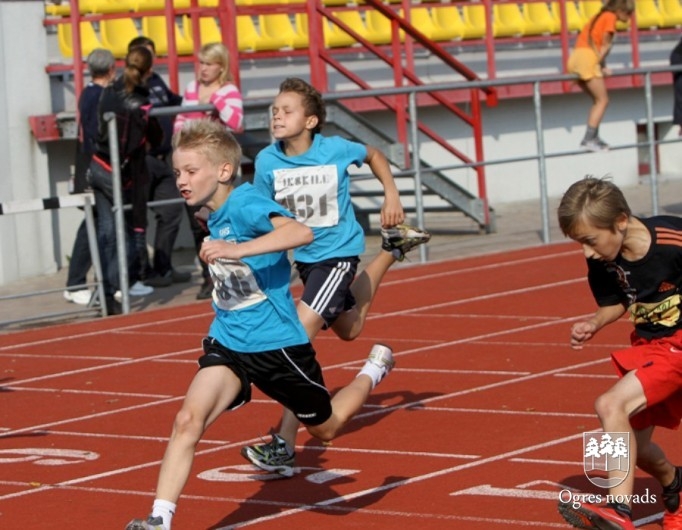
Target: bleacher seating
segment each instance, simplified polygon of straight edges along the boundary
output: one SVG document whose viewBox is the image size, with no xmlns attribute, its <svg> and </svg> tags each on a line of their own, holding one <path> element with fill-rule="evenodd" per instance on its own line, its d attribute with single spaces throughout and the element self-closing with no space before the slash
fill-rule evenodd
<svg viewBox="0 0 682 530">
<path fill-rule="evenodd" d="M 431 39 L 438 42 L 481 39 L 486 36 L 487 18 L 486 8 L 482 2 L 456 4 L 442 3 L 436 0 L 422 0 L 411 8 L 410 17 L 414 26 Z M 271 51 L 283 49 L 305 49 L 309 43 L 307 14 L 299 10 L 291 13 L 280 12 L 237 15 L 238 47 L 240 51 Z M 520 0 L 512 3 L 493 3 L 491 13 L 492 35 L 496 38 L 515 38 L 558 34 L 561 30 L 559 1 Z M 127 43 L 135 34 L 146 33 L 156 41 L 158 55 L 165 55 L 168 51 L 165 16 L 159 14 L 154 16 L 135 16 L 82 24 L 82 43 L 84 56 L 96 46 L 109 47 L 117 58 L 124 57 Z M 325 6 L 338 9 L 333 13 L 366 40 L 376 45 L 387 45 L 393 40 L 390 20 L 361 0 L 352 3 L 348 0 L 323 0 Z M 636 19 L 638 27 L 644 30 L 682 25 L 682 7 L 679 0 L 636 0 Z M 80 0 L 79 7 L 80 14 L 130 13 L 156 11 L 164 9 L 164 0 Z M 570 0 L 565 3 L 567 30 L 572 33 L 579 31 L 602 7 L 602 0 Z M 69 3 L 46 4 L 46 16 L 63 18 L 64 23 L 58 26 L 60 51 L 64 57 L 73 57 L 68 26 Z M 358 46 L 356 39 L 331 21 L 323 19 L 324 46 L 331 48 Z M 188 14 L 178 15 L 175 25 L 175 35 L 178 55 L 194 54 L 193 37 Z M 223 39 L 217 18 L 204 14 L 199 19 L 200 45 Z M 251 6 L 281 4 L 303 4 L 306 0 L 235 0 L 238 6 Z M 199 7 L 216 7 L 219 0 L 197 0 Z M 174 8 L 189 8 L 191 0 L 174 0 Z M 399 13 L 404 8 L 399 0 L 387 0 Z M 624 30 L 628 25 L 620 24 L 619 29 Z M 399 36 L 404 41 L 404 31 Z"/>
<path fill-rule="evenodd" d="M 86 57 L 93 49 L 102 47 L 102 43 L 99 38 L 91 22 L 80 22 L 80 33 L 82 57 Z M 57 35 L 60 52 L 65 58 L 73 58 L 72 39 L 72 26 L 67 22 L 57 26 Z"/>
<path fill-rule="evenodd" d="M 680 4 L 680 0 L 659 0 L 659 5 L 661 13 L 663 17 L 665 27 L 677 27 L 682 26 L 682 5 Z"/>
</svg>

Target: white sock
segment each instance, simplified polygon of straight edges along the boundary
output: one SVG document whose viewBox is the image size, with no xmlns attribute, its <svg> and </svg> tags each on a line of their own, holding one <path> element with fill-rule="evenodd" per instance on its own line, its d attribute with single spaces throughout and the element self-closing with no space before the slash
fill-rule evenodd
<svg viewBox="0 0 682 530">
<path fill-rule="evenodd" d="M 366 375 L 371 378 L 373 390 L 382 378 L 383 373 L 380 367 L 368 361 L 367 361 L 356 377 L 362 375 Z"/>
<path fill-rule="evenodd" d="M 159 517 L 159 516 L 163 519 L 163 523 L 167 530 L 171 530 L 171 526 L 172 518 L 176 510 L 176 504 L 171 502 L 160 499 L 156 499 L 153 504 L 152 517 Z"/>
</svg>

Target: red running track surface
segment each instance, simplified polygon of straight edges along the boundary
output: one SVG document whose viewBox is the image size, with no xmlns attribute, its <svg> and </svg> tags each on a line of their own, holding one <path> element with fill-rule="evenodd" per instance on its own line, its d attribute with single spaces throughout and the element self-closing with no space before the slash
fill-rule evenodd
<svg viewBox="0 0 682 530">
<path fill-rule="evenodd" d="M 561 244 L 475 258 L 406 267 L 389 272 L 381 287 L 362 336 L 353 342 L 342 342 L 330 332 L 322 332 L 315 343 L 329 389 L 337 389 L 355 375 L 374 342 L 388 343 L 396 352 L 397 368 L 376 389 L 362 411 L 328 448 L 301 431 L 297 449 L 298 474 L 286 481 L 251 468 L 238 454 L 242 445 L 259 441 L 279 419 L 280 408 L 256 390 L 253 403 L 219 418 L 199 445 L 191 475 L 179 503 L 173 529 L 276 528 L 283 530 L 313 528 L 511 530 L 525 528 L 568 528 L 556 511 L 561 490 L 606 494 L 588 481 L 583 470 L 582 432 L 599 430 L 593 400 L 616 381 L 608 353 L 627 344 L 631 324 L 624 319 L 604 330 L 581 352 L 567 346 L 571 322 L 595 310 L 585 280 L 585 263 L 576 245 Z M 202 303 L 0 336 L 0 527 L 4 529 L 87 528 L 122 529 L 130 518 L 146 516 L 152 504 L 158 469 L 175 414 L 194 373 L 201 342 L 213 315 L 210 304 Z M 656 495 L 657 502 L 635 504 L 635 517 L 642 528 L 659 528 L 662 509 L 659 486 L 637 470 L 636 493 Z M 661 430 L 654 435 L 672 460 L 682 464 L 682 450 L 675 432 Z"/>
</svg>

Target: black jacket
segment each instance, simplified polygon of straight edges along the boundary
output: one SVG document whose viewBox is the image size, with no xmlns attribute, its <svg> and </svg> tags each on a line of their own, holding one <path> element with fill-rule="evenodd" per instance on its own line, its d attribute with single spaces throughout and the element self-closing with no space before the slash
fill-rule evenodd
<svg viewBox="0 0 682 530">
<path fill-rule="evenodd" d="M 118 145 L 121 167 L 122 187 L 132 190 L 133 218 L 133 228 L 146 228 L 146 190 L 149 177 L 145 161 L 147 150 L 162 144 L 163 132 L 157 120 L 148 116 L 150 105 L 148 88 L 141 86 L 136 86 L 131 93 L 126 92 L 122 79 L 118 78 L 104 89 L 99 101 L 98 116 L 97 157 L 109 163 L 110 155 L 108 124 L 104 119 L 105 113 L 115 113 L 118 136 Z"/>
</svg>

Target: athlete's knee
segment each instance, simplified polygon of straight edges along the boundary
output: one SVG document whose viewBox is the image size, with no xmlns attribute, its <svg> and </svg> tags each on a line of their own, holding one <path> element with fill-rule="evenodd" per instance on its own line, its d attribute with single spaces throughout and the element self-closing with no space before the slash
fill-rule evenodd
<svg viewBox="0 0 682 530">
<path fill-rule="evenodd" d="M 202 429 L 202 424 L 190 410 L 183 408 L 176 414 L 174 425 L 174 430 L 176 435 L 190 437 L 198 440 L 201 436 L 203 428 Z"/>
<path fill-rule="evenodd" d="M 624 414 L 624 408 L 622 403 L 614 392 L 608 392 L 603 394 L 596 399 L 594 405 L 595 411 L 602 422 L 619 415 Z"/>
<path fill-rule="evenodd" d="M 325 423 L 325 424 L 314 426 L 306 426 L 309 433 L 314 437 L 318 439 L 323 442 L 330 442 L 336 437 L 337 433 L 337 429 L 332 426 Z"/>
</svg>

